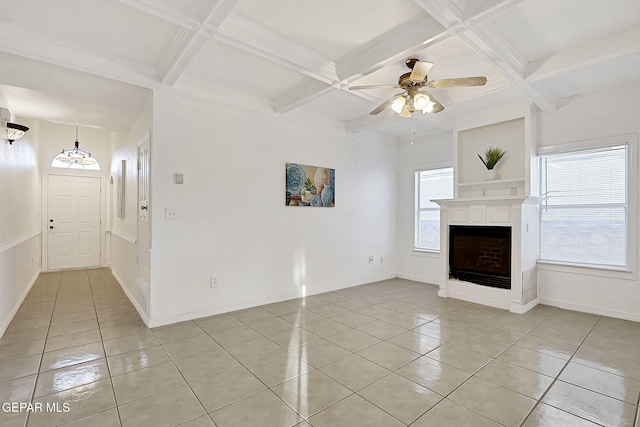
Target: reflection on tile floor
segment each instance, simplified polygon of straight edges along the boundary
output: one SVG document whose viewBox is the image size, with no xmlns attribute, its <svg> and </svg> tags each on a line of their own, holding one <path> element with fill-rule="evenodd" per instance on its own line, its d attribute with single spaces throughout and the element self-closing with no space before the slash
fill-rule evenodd
<svg viewBox="0 0 640 427">
<path fill-rule="evenodd" d="M 639 427 L 638 402 L 640 394 L 640 323 L 541 306 L 521 315 L 458 300 L 438 298 L 435 286 L 398 279 L 384 281 L 148 330 L 108 269 L 42 273 L 0 341 L 0 426 L 178 426 L 349 426 L 620 426 Z"/>
</svg>

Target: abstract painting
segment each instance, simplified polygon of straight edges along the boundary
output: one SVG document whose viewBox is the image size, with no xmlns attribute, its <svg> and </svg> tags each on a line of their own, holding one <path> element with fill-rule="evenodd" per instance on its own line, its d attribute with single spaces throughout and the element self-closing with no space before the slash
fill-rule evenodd
<svg viewBox="0 0 640 427">
<path fill-rule="evenodd" d="M 295 163 L 286 163 L 285 200 L 286 206 L 335 207 L 335 169 L 306 165 Z"/>
</svg>

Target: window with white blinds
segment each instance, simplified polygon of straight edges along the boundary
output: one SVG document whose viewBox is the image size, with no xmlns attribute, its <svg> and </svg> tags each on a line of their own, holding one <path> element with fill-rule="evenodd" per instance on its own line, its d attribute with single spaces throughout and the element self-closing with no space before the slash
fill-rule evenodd
<svg viewBox="0 0 640 427">
<path fill-rule="evenodd" d="M 540 216 L 540 259 L 546 261 L 616 267 L 625 267 L 627 263 L 628 177 L 627 164 L 628 148 L 625 143 L 609 147 L 541 155 L 540 162 L 542 200 Z"/>
<path fill-rule="evenodd" d="M 440 206 L 430 201 L 433 199 L 449 199 L 453 197 L 453 167 L 418 171 L 415 173 L 416 183 L 416 218 L 415 249 L 423 250 L 440 251 Z"/>
</svg>

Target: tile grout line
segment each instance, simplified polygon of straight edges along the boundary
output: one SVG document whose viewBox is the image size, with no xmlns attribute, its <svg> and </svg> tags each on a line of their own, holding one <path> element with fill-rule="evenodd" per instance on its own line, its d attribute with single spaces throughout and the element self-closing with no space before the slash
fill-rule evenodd
<svg viewBox="0 0 640 427">
<path fill-rule="evenodd" d="M 40 354 L 40 360 L 38 365 L 38 369 L 36 373 L 36 378 L 31 395 L 30 402 L 34 403 L 36 389 L 38 385 L 40 377 L 40 372 L 42 367 L 42 363 L 47 344 L 49 337 L 49 333 L 51 326 L 51 324 L 55 310 L 55 306 L 57 303 L 58 296 L 62 280 L 63 273 L 61 270 L 60 275 L 58 280 L 54 302 L 49 319 L 49 323 L 47 327 L 47 331 L 41 353 Z M 25 417 L 25 427 L 28 426 L 29 420 L 31 413 L 27 411 L 27 417 Z"/>
<path fill-rule="evenodd" d="M 204 412 L 207 417 L 212 420 L 210 414 L 204 406 L 204 405 L 183 374 L 175 363 L 175 361 L 166 349 L 163 342 L 158 338 L 155 331 L 151 328 L 149 329 L 153 334 L 158 341 L 163 350 L 176 370 L 180 375 L 183 379 L 184 383 L 189 389 L 200 405 Z M 207 334 L 205 330 L 193 320 L 189 320 L 188 322 L 194 325 L 199 328 L 202 332 L 216 343 L 223 350 L 232 357 L 220 344 Z M 198 416 L 188 420 L 181 424 L 194 420 L 198 418 L 203 415 Z M 182 386 L 183 384 L 177 386 L 168 388 L 168 390 Z M 152 394 L 135 400 L 138 400 L 158 393 L 154 393 Z M 209 376 L 217 375 L 215 373 L 210 375 Z M 205 376 L 204 378 L 209 377 Z"/>
<path fill-rule="evenodd" d="M 525 332 L 522 337 L 510 344 L 477 369 L 465 380 L 457 386 L 450 392 L 443 397 L 443 400 L 448 399 L 447 398 L 466 383 L 485 367 L 494 361 L 502 354 L 514 346 L 521 339 L 525 336 L 532 330 L 536 327 L 541 324 L 554 313 L 558 310 L 555 310 L 543 319 L 538 322 L 535 326 L 529 329 L 529 331 Z M 500 313 L 482 322 L 479 326 L 473 327 L 467 330 L 465 334 L 459 335 L 461 336 L 465 335 L 482 325 L 486 325 L 492 327 L 510 330 L 507 328 L 503 328 L 499 326 L 495 326 L 488 323 L 491 320 L 503 314 L 504 313 Z M 502 424 L 495 420 L 489 417 L 463 405 L 460 405 L 467 409 L 483 417 L 499 424 Z M 431 350 L 423 355 L 425 357 L 429 357 L 427 354 L 453 341 L 459 337 L 455 337 L 445 342 L 439 346 Z M 450 312 L 437 317 L 432 322 L 442 317 L 453 314 L 465 308 L 467 306 L 464 306 Z M 499 384 L 487 381 L 499 387 L 504 388 L 509 391 L 519 394 L 523 396 L 532 398 L 517 391 L 509 389 Z M 470 351 L 483 355 L 488 356 L 487 354 L 477 352 L 473 350 L 467 349 L 464 347 L 460 347 Z M 523 422 L 526 420 L 530 413 L 530 411 L 523 420 Z M 436 359 L 433 359 L 448 366 L 445 362 L 442 362 Z M 536 406 L 539 401 L 535 399 L 536 403 L 532 409 Z M 427 413 L 430 409 L 425 412 L 422 416 Z M 458 369 L 458 368 L 452 366 L 453 368 Z M 489 340 L 491 338 L 485 337 Z M 508 312 L 505 309 L 504 312 Z M 521 332 L 520 330 L 515 332 Z M 476 378 L 483 379 L 478 377 Z"/>
<path fill-rule="evenodd" d="M 603 316 L 599 316 L 596 322 L 582 340 L 574 352 L 571 356 L 566 362 L 558 373 L 554 378 L 552 382 L 542 395 L 541 395 L 534 406 L 529 412 L 523 421 L 522 425 L 533 412 L 538 405 L 547 403 L 543 402 L 544 397 L 546 396 L 553 386 L 557 381 L 563 381 L 558 379 L 569 364 L 573 358 L 575 354 L 581 347 L 594 329 L 601 320 Z M 557 407 L 552 405 L 548 405 L 569 414 L 591 422 L 594 422 L 592 421 L 580 416 L 567 411 L 562 408 Z"/>
<path fill-rule="evenodd" d="M 109 376 L 109 380 L 111 384 L 111 390 L 113 395 L 115 406 L 116 411 L 120 425 L 122 427 L 122 421 L 116 396 L 115 389 L 113 381 L 113 377 L 111 373 L 111 368 L 108 362 L 106 349 L 104 345 L 104 339 L 99 319 L 97 314 L 97 310 L 90 276 L 87 271 L 89 287 L 89 291 L 90 291 L 94 309 L 96 312 L 96 321 L 98 324 L 98 329 L 100 336 L 100 341 L 104 355 L 104 359 L 107 369 Z M 98 413 L 104 412 L 110 409 L 112 408 L 109 408 L 84 417 L 85 418 L 89 417 Z"/>
</svg>

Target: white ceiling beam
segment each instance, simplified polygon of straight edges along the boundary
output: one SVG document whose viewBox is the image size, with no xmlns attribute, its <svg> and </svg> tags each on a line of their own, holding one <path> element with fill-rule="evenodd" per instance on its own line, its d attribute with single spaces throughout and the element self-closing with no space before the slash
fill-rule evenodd
<svg viewBox="0 0 640 427">
<path fill-rule="evenodd" d="M 546 111 L 556 111 L 560 102 L 557 96 L 539 85 L 532 85 L 525 80 L 525 72 L 528 66 L 526 60 L 519 55 L 516 49 L 487 22 L 481 28 L 478 24 L 485 21 L 489 17 L 506 11 L 520 3 L 518 0 L 504 1 L 492 9 L 483 9 L 477 10 L 478 16 L 464 16 L 470 14 L 471 8 L 461 12 L 465 19 L 460 19 L 460 10 L 449 0 L 413 0 L 438 20 L 446 27 L 450 34 L 455 35 L 472 50 L 492 66 L 510 82 L 516 84 L 522 88 L 540 108 Z"/>
<path fill-rule="evenodd" d="M 584 44 L 529 64 L 525 74 L 527 82 L 537 82 L 569 72 L 595 65 L 640 52 L 640 28 L 636 28 L 599 40 Z"/>
<path fill-rule="evenodd" d="M 335 64 L 328 59 L 304 46 L 298 44 L 280 36 L 264 27 L 238 15 L 231 15 L 215 35 L 215 39 L 243 50 L 328 84 L 335 84 L 338 80 Z"/>
<path fill-rule="evenodd" d="M 387 109 L 379 114 L 375 115 L 368 115 L 355 119 L 346 122 L 345 128 L 349 132 L 357 132 L 362 131 L 381 124 L 392 122 L 398 120 L 398 115 Z"/>
<path fill-rule="evenodd" d="M 372 73 L 390 64 L 406 59 L 427 46 L 448 37 L 443 26 L 429 16 L 416 16 L 412 21 L 382 35 L 369 42 L 348 55 L 337 64 L 338 74 L 340 81 L 347 83 Z"/>
<path fill-rule="evenodd" d="M 524 73 L 525 65 L 513 60 L 513 55 L 505 54 L 508 48 L 492 41 L 486 37 L 485 33 L 478 30 L 473 31 L 469 30 L 456 35 L 462 41 L 473 51 L 496 69 L 511 83 L 516 83 L 524 79 Z"/>
<path fill-rule="evenodd" d="M 325 95 L 329 91 L 333 89 L 333 86 L 317 80 L 313 80 L 309 82 L 288 91 L 283 95 L 273 100 L 271 104 L 274 112 L 279 113 L 285 113 L 304 104 Z"/>
<path fill-rule="evenodd" d="M 337 65 L 320 55 L 282 37 L 244 18 L 235 15 L 229 17 L 215 35 L 216 39 L 306 75 L 324 84 L 306 83 L 273 101 L 274 111 L 284 113 L 324 95 L 332 87 L 347 91 L 346 82 L 370 73 L 384 66 L 407 57 L 424 46 L 438 39 L 442 32 L 442 27 L 436 22 L 428 22 L 429 17 L 418 17 L 412 22 L 377 39 L 366 45 L 344 63 Z M 370 100 L 372 95 L 363 91 L 351 94 Z M 431 30 L 425 33 L 425 28 Z M 337 72 L 339 66 L 341 71 Z"/>
<path fill-rule="evenodd" d="M 348 59 L 334 66 L 332 72 L 337 69 L 337 74 L 331 83 L 333 87 L 342 90 L 348 90 L 347 83 L 361 77 L 369 74 L 385 66 L 407 58 L 427 45 L 441 39 L 443 35 L 443 28 L 434 20 L 427 16 L 418 16 L 408 23 L 373 40 L 349 55 Z M 331 88 L 317 85 L 311 86 L 306 83 L 304 85 L 292 91 L 294 95 L 288 94 L 274 101 L 275 111 L 286 112 L 303 105 L 325 94 Z M 369 100 L 377 99 L 371 91 L 355 91 L 350 94 Z M 315 87 L 319 93 L 313 92 Z M 446 33 L 443 37 L 449 37 Z"/>
<path fill-rule="evenodd" d="M 201 24 L 195 14 L 191 15 L 185 14 L 185 7 L 181 5 L 181 8 L 175 7 L 175 3 L 159 0 L 154 0 L 153 2 L 146 0 L 116 0 L 121 3 L 133 8 L 140 10 L 146 13 L 192 31 L 197 31 Z"/>
<path fill-rule="evenodd" d="M 262 112 L 271 112 L 271 107 L 268 99 L 251 93 L 231 88 L 227 86 L 185 75 L 172 87 L 174 89 L 186 96 L 196 99 L 211 103 L 218 103 L 227 106 L 232 105 L 239 108 L 252 110 Z"/>
<path fill-rule="evenodd" d="M 236 6 L 239 0 L 220 0 L 211 4 L 201 25 L 195 31 L 187 30 L 186 29 L 179 32 L 173 45 L 158 68 L 162 83 L 173 85 L 196 56 L 205 45 L 215 34 L 222 23 Z"/>
<path fill-rule="evenodd" d="M 491 18 L 526 1 L 527 0 L 504 0 L 496 4 L 493 0 L 479 0 L 467 5 L 464 11 L 464 21 L 468 24 L 472 24 L 474 25 L 480 22 Z"/>
<path fill-rule="evenodd" d="M 454 27 L 464 20 L 464 14 L 462 10 L 457 7 L 454 3 L 449 0 L 415 0 L 413 1 L 447 29 Z"/>
<path fill-rule="evenodd" d="M 35 60 L 124 82 L 148 88 L 154 88 L 158 86 L 156 69 L 153 67 L 119 58 L 108 57 L 103 54 L 98 55 L 93 52 L 47 37 L 36 37 L 33 32 L 28 32 L 18 26 L 4 23 L 0 28 L 0 50 L 12 54 Z"/>
</svg>

